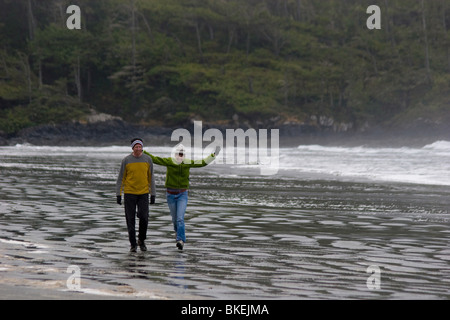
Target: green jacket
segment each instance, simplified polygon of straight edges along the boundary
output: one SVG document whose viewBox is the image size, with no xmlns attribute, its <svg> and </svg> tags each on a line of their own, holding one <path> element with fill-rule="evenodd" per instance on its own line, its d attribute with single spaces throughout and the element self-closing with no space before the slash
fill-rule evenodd
<svg viewBox="0 0 450 320">
<path fill-rule="evenodd" d="M 167 167 L 165 186 L 166 188 L 175 189 L 189 189 L 189 182 L 190 168 L 197 167 L 203 167 L 207 165 L 212 162 L 216 157 L 212 154 L 201 161 L 201 163 L 197 163 L 200 161 L 189 160 L 185 159 L 181 164 L 175 163 L 172 157 L 163 158 L 152 155 L 144 150 L 143 152 L 151 157 L 154 164 L 165 166 Z"/>
</svg>

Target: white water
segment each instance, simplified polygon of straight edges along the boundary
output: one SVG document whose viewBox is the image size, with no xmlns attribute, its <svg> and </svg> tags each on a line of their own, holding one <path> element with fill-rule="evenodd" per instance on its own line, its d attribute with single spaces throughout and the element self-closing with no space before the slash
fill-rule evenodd
<svg viewBox="0 0 450 320">
<path fill-rule="evenodd" d="M 450 186 L 450 141 L 437 141 L 433 143 L 420 148 L 403 147 L 397 148 L 345 147 L 332 147 L 316 145 L 301 145 L 296 148 L 280 148 L 278 173 L 297 176 L 302 179 L 315 179 L 320 174 L 324 179 L 343 180 L 368 179 L 374 181 L 384 181 L 406 183 Z M 121 159 L 131 149 L 127 146 L 93 147 L 68 147 L 36 146 L 24 144 L 11 147 L 0 147 L 0 168 L 31 167 L 35 168 L 61 171 L 82 170 L 75 164 L 71 166 L 66 164 L 62 166 L 56 161 L 54 166 L 49 167 L 48 164 L 30 163 L 18 163 L 15 158 L 20 155 L 29 156 L 40 154 L 46 154 L 50 157 L 58 157 L 71 155 L 100 158 Z M 167 156 L 171 155 L 172 147 L 147 147 L 145 148 L 156 155 Z M 223 166 L 225 149 L 212 167 L 216 168 Z M 257 168 L 256 164 L 247 162 L 247 164 L 233 166 L 234 169 Z M 193 155 L 208 154 L 211 150 L 194 151 Z M 233 174 L 234 170 L 227 174 Z M 245 150 L 249 152 L 255 151 Z"/>
<path fill-rule="evenodd" d="M 349 179 L 350 178 L 363 178 L 378 181 L 385 181 L 435 185 L 450 185 L 450 141 L 438 141 L 420 148 L 411 148 L 407 147 L 397 148 L 342 147 L 327 147 L 316 145 L 300 146 L 295 150 L 281 150 L 280 155 L 280 169 L 291 170 L 293 169 L 304 173 L 316 173 Z"/>
</svg>

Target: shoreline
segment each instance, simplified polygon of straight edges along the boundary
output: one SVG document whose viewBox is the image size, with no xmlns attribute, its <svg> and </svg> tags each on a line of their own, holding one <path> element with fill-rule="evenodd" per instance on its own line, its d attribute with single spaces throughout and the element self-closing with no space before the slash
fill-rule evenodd
<svg viewBox="0 0 450 320">
<path fill-rule="evenodd" d="M 87 124 L 75 123 L 70 123 L 58 125 L 45 125 L 24 129 L 14 136 L 9 137 L 0 135 L 0 146 L 12 146 L 20 144 L 29 144 L 37 146 L 53 145 L 58 146 L 96 146 L 127 145 L 128 141 L 134 137 L 142 137 L 147 145 L 173 145 L 175 141 L 171 141 L 171 135 L 177 128 L 132 125 L 121 120 L 109 120 Z M 433 128 L 426 130 L 410 128 L 406 130 L 376 128 L 363 132 L 350 131 L 344 132 L 334 132 L 330 130 L 300 125 L 285 125 L 278 128 L 279 132 L 279 147 L 291 147 L 315 144 L 327 146 L 343 146 L 352 147 L 357 146 L 380 147 L 422 147 L 437 141 L 444 140 L 450 141 L 450 131 L 445 128 Z M 227 129 L 235 130 L 239 128 L 215 126 L 205 124 L 202 128 L 202 134 L 209 129 L 218 129 L 225 138 Z M 185 128 L 193 135 L 194 124 Z M 271 133 L 268 128 L 267 136 L 270 141 Z M 244 132 L 249 129 L 254 129 L 249 127 L 243 127 Z M 208 145 L 211 141 L 202 141 Z M 254 128 L 257 133 L 258 129 Z"/>
</svg>

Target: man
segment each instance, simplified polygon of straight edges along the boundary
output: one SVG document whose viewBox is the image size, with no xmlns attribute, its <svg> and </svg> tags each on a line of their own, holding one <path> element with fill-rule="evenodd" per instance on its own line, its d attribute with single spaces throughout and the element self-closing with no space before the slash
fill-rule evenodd
<svg viewBox="0 0 450 320">
<path fill-rule="evenodd" d="M 134 138 L 131 142 L 132 153 L 123 159 L 121 165 L 119 174 L 116 185 L 117 204 L 122 205 L 122 200 L 121 193 L 124 192 L 124 200 L 125 214 L 128 231 L 129 239 L 131 245 L 130 252 L 136 252 L 138 244 L 142 252 L 147 250 L 145 243 L 148 225 L 149 207 L 149 193 L 151 193 L 150 204 L 154 204 L 156 192 L 155 187 L 155 181 L 153 173 L 153 163 L 151 158 L 147 155 L 143 153 L 143 140 L 139 138 Z M 139 219 L 139 228 L 138 241 L 136 244 L 135 218 L 136 213 L 137 206 L 137 216 Z"/>
<path fill-rule="evenodd" d="M 165 182 L 167 203 L 171 214 L 174 230 L 176 234 L 176 245 L 179 250 L 183 250 L 184 245 L 186 241 L 185 228 L 185 212 L 187 207 L 189 183 L 190 169 L 195 168 L 204 167 L 213 161 L 220 151 L 220 147 L 216 147 L 215 152 L 210 155 L 201 161 L 197 161 L 189 160 L 184 158 L 185 154 L 184 146 L 180 143 L 175 149 L 175 153 L 172 157 L 164 158 L 154 156 L 144 150 L 144 153 L 150 156 L 155 164 L 167 167 L 166 178 Z"/>
</svg>

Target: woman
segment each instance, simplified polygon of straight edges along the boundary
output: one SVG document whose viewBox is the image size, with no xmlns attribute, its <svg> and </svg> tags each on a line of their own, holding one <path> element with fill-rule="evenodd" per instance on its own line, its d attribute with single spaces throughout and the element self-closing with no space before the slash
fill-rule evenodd
<svg viewBox="0 0 450 320">
<path fill-rule="evenodd" d="M 215 152 L 206 158 L 200 161 L 197 161 L 185 159 L 185 150 L 182 144 L 178 144 L 175 149 L 175 153 L 173 157 L 163 158 L 151 155 L 151 154 L 145 151 L 143 152 L 151 157 L 154 164 L 165 166 L 167 167 L 165 186 L 167 190 L 166 194 L 168 206 L 171 214 L 173 226 L 176 233 L 176 245 L 179 250 L 183 250 L 184 244 L 186 242 L 184 218 L 188 200 L 188 195 L 190 168 L 203 167 L 213 161 L 220 151 L 220 147 L 216 147 Z"/>
</svg>

